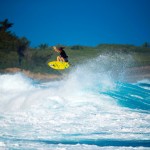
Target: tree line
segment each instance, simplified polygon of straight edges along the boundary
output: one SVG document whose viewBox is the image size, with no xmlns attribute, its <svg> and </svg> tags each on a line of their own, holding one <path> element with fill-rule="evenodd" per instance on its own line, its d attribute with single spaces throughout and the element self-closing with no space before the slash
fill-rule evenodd
<svg viewBox="0 0 150 150">
<path fill-rule="evenodd" d="M 25 37 L 19 37 L 14 33 L 10 32 L 10 28 L 14 26 L 14 24 L 8 21 L 10 20 L 6 19 L 2 21 L 0 21 L 0 70 L 4 69 L 8 67 L 19 67 L 25 69 L 33 70 L 38 72 L 39 71 L 43 70 L 44 71 L 49 71 L 49 68 L 47 68 L 47 61 L 51 61 L 56 59 L 56 55 L 48 44 L 40 44 L 38 47 L 34 48 L 30 47 L 30 41 Z M 79 45 L 65 46 L 65 50 L 66 50 L 69 57 L 70 62 L 77 63 L 84 58 L 85 60 L 89 58 L 95 57 L 101 53 L 118 52 L 116 53 L 122 52 L 126 52 L 126 53 L 130 52 L 134 52 L 139 53 L 138 58 L 141 53 L 147 54 L 145 56 L 149 57 L 150 47 L 150 43 L 146 42 L 142 44 L 144 45 L 139 46 L 139 47 L 131 45 L 107 44 L 101 44 L 94 47 L 86 46 Z M 59 46 L 63 46 L 61 45 L 56 45 Z"/>
<path fill-rule="evenodd" d="M 9 22 L 8 19 L 3 20 L 5 21 L 0 21 L 0 51 L 2 51 L 8 54 L 9 54 L 9 52 L 13 51 L 17 52 L 18 56 L 18 62 L 20 66 L 22 62 L 22 60 L 24 57 L 27 61 L 29 58 L 29 48 L 30 42 L 27 38 L 23 37 L 20 38 L 13 33 L 9 30 L 14 24 Z"/>
</svg>

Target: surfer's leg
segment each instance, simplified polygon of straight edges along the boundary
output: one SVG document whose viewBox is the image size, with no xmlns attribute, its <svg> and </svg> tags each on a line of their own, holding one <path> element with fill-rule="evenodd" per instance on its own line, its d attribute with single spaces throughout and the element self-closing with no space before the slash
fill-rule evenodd
<svg viewBox="0 0 150 150">
<path fill-rule="evenodd" d="M 64 62 L 65 62 L 64 58 L 62 57 L 61 56 L 61 61 Z"/>
<path fill-rule="evenodd" d="M 57 61 L 61 61 L 61 57 L 59 56 L 57 56 Z"/>
</svg>

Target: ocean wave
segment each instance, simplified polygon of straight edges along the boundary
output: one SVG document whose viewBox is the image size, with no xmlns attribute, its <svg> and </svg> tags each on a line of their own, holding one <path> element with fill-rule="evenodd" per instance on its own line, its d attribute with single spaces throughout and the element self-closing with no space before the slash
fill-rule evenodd
<svg viewBox="0 0 150 150">
<path fill-rule="evenodd" d="M 0 148 L 13 149 L 11 148 L 22 149 L 34 149 L 39 148 L 44 149 L 103 149 L 104 147 L 108 149 L 147 149 L 149 146 L 150 133 L 149 131 L 150 127 L 149 123 L 150 119 L 150 100 L 149 79 L 143 82 L 129 83 L 124 81 L 126 64 L 125 64 L 126 59 L 119 58 L 119 65 L 117 60 L 118 56 L 113 57 L 105 55 L 97 58 L 94 63 L 91 60 L 71 70 L 65 78 L 58 80 L 43 82 L 31 79 L 20 73 L 0 75 L 0 137 Z M 124 63 L 120 65 L 120 62 Z"/>
</svg>

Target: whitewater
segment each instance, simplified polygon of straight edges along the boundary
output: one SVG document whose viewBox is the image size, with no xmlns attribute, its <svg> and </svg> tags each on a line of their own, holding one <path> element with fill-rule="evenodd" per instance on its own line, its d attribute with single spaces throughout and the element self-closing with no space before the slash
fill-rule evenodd
<svg viewBox="0 0 150 150">
<path fill-rule="evenodd" d="M 14 150 L 18 149 L 25 150 L 84 150 L 101 150 L 105 149 L 110 150 L 114 149 L 123 150 L 129 149 L 144 150 L 148 150 L 150 147 L 150 80 L 144 79 L 137 81 L 128 81 L 126 69 L 131 63 L 134 63 L 132 56 L 128 55 L 120 55 L 101 55 L 96 58 L 87 61 L 74 67 L 66 74 L 65 74 L 63 79 L 45 82 L 30 78 L 21 73 L 9 74 L 1 74 L 0 77 L 0 149 L 5 150 Z"/>
</svg>

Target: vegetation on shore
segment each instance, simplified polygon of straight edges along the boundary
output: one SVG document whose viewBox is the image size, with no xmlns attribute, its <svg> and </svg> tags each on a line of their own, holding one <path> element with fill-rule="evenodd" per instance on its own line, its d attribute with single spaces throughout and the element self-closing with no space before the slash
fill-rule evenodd
<svg viewBox="0 0 150 150">
<path fill-rule="evenodd" d="M 7 68 L 17 67 L 23 69 L 29 70 L 33 72 L 50 73 L 54 74 L 58 74 L 59 72 L 48 67 L 47 62 L 50 61 L 56 60 L 56 59 L 57 54 L 53 51 L 52 47 L 47 44 L 41 44 L 37 47 L 36 48 L 30 47 L 30 41 L 25 37 L 21 37 L 21 38 L 17 36 L 9 30 L 13 25 L 11 22 L 10 24 L 6 18 L 4 21 L 0 22 L 0 72 L 2 72 Z M 149 43 L 145 42 L 142 46 L 127 45 L 115 44 L 101 44 L 94 47 L 77 45 L 71 46 L 67 46 L 63 45 L 68 56 L 69 56 L 69 60 L 71 64 L 75 65 L 84 62 L 84 60 L 96 57 L 97 56 L 104 53 L 109 53 L 113 55 L 115 53 L 132 53 L 133 56 L 136 62 L 135 67 L 140 66 L 149 66 L 150 64 L 150 47 Z"/>
</svg>

